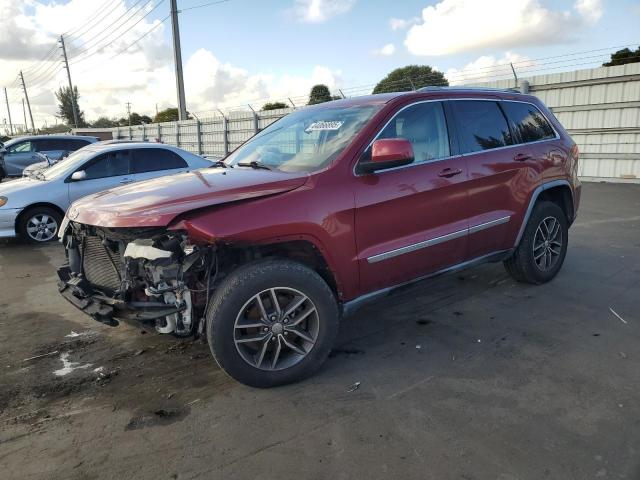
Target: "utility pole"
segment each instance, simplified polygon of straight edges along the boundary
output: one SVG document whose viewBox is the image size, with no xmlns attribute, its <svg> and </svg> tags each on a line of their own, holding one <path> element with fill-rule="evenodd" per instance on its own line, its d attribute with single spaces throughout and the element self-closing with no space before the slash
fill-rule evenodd
<svg viewBox="0 0 640 480">
<path fill-rule="evenodd" d="M 128 119 L 128 124 L 130 128 L 131 126 L 131 104 L 132 103 L 128 102 L 126 104 Z"/>
<path fill-rule="evenodd" d="M 21 70 L 19 74 L 21 79 L 21 80 L 25 98 L 28 110 L 32 128 L 32 131 L 35 135 L 35 128 L 31 109 L 29 101 L 26 87 L 22 71 Z M 25 118 L 25 128 L 27 128 L 26 119 L 26 115 Z"/>
<path fill-rule="evenodd" d="M 179 120 L 187 120 L 187 115 L 185 97 L 182 63 L 180 41 L 178 18 L 177 0 L 170 0 L 172 32 L 173 40 L 174 60 L 176 75 L 176 82 L 178 101 L 178 106 Z"/>
<path fill-rule="evenodd" d="M 75 128 L 79 128 L 79 121 L 76 102 L 75 101 L 75 94 L 72 83 L 65 45 L 63 35 L 60 36 L 60 41 L 63 54 L 64 63 L 67 73 L 71 100 L 73 113 L 74 123 Z"/>
<path fill-rule="evenodd" d="M 23 111 L 24 119 L 24 123 L 25 131 L 29 132 L 28 131 L 27 120 L 25 106 L 25 102 L 23 97 L 22 102 Z"/>
<path fill-rule="evenodd" d="M 514 88 L 518 88 L 518 78 L 515 69 L 512 62 L 510 64 L 513 74 L 515 82 Z"/>
<path fill-rule="evenodd" d="M 8 114 L 9 123 L 10 129 L 10 134 L 13 135 L 13 127 L 11 117 L 10 109 L 8 99 L 7 90 L 5 86 L 4 91 L 5 97 L 7 110 Z"/>
</svg>

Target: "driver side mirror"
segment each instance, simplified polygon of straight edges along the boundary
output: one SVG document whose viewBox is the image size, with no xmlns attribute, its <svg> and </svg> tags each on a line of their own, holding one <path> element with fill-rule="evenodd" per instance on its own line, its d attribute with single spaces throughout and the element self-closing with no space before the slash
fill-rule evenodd
<svg viewBox="0 0 640 480">
<path fill-rule="evenodd" d="M 380 139 L 373 142 L 371 149 L 371 156 L 370 160 L 359 163 L 358 168 L 361 173 L 372 173 L 376 171 L 393 168 L 409 164 L 414 161 L 414 152 L 410 141 L 402 138 L 392 138 L 388 139 Z"/>
<path fill-rule="evenodd" d="M 86 171 L 82 170 L 81 170 L 74 172 L 71 176 L 71 180 L 74 181 L 80 181 L 85 180 L 87 176 Z"/>
</svg>

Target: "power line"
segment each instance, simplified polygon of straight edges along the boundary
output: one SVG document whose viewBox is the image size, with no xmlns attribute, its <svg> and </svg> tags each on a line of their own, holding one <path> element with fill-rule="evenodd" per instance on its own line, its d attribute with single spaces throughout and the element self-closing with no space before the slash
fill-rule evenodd
<svg viewBox="0 0 640 480">
<path fill-rule="evenodd" d="M 114 29 L 113 27 L 124 17 L 136 7 L 142 0 L 138 0 L 116 19 L 111 23 L 107 25 L 102 29 L 87 39 L 83 39 L 83 43 L 82 50 L 74 54 L 73 59 L 87 52 L 92 48 L 99 44 L 101 41 L 110 36 L 119 28 L 124 24 L 125 24 L 153 0 L 147 0 L 145 4 L 138 10 L 134 11 L 132 15 L 124 20 L 119 26 Z M 91 45 L 92 41 L 97 38 L 100 39 Z M 108 31 L 107 35 L 101 38 L 102 34 Z"/>
<path fill-rule="evenodd" d="M 187 11 L 205 7 L 220 4 L 229 2 L 231 0 L 216 0 L 218 1 L 214 1 L 202 4 L 189 7 L 180 9 L 180 12 L 185 12 Z"/>
<path fill-rule="evenodd" d="M 61 34 L 70 37 L 74 36 L 78 37 L 80 36 L 91 28 L 93 23 L 100 18 L 99 16 L 105 11 L 106 7 L 115 2 L 112 0 L 107 0 L 104 4 L 90 15 L 82 22 L 76 27 L 70 30 L 64 32 Z M 104 18 L 108 16 L 108 12 L 107 15 L 103 17 Z"/>
<path fill-rule="evenodd" d="M 159 0 L 161 1 L 157 4 L 143 16 L 141 17 L 133 24 L 126 30 L 118 35 L 118 37 L 122 37 L 131 30 L 143 20 L 147 17 L 157 8 L 165 1 L 163 0 Z M 95 55 L 103 48 L 111 42 L 108 42 L 97 48 L 95 51 L 94 51 L 85 55 L 84 57 L 78 58 L 82 53 L 82 52 L 74 57 L 76 61 L 72 61 L 71 64 L 75 64 L 81 62 L 82 62 Z"/>
</svg>

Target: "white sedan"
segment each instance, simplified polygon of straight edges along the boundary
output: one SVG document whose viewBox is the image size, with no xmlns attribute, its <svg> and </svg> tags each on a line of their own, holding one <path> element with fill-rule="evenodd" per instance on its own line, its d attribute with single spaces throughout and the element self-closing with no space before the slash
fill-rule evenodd
<svg viewBox="0 0 640 480">
<path fill-rule="evenodd" d="M 84 196 L 133 182 L 192 170 L 212 166 L 212 161 L 170 145 L 142 142 L 135 143 L 88 146 L 71 154 L 67 159 L 39 172 L 35 172 L 30 177 L 0 184 L 0 238 L 19 236 L 31 243 L 42 243 L 55 239 L 65 211 L 72 202 Z"/>
</svg>

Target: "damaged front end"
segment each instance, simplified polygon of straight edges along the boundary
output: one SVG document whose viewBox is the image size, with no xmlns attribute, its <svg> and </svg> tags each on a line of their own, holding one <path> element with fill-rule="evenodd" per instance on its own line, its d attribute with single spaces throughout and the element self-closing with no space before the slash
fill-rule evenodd
<svg viewBox="0 0 640 480">
<path fill-rule="evenodd" d="M 179 336 L 187 336 L 201 333 L 204 325 L 203 317 L 217 271 L 217 254 L 215 245 L 198 246 L 190 245 L 184 232 L 170 232 L 162 228 L 128 228 L 108 229 L 70 222 L 61 239 L 67 251 L 67 264 L 58 269 L 59 289 L 62 295 L 75 306 L 100 322 L 110 325 L 117 325 L 118 320 L 152 322 L 159 333 L 172 333 Z"/>
</svg>

